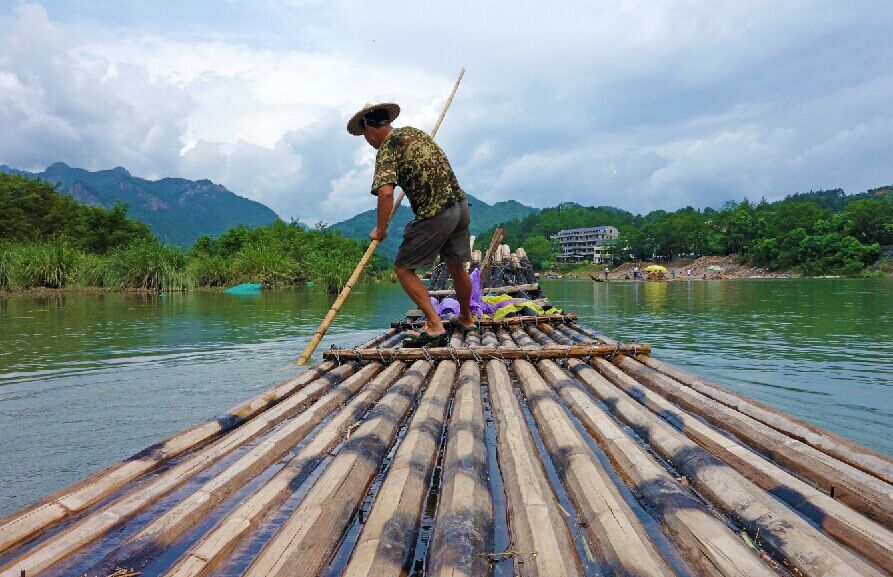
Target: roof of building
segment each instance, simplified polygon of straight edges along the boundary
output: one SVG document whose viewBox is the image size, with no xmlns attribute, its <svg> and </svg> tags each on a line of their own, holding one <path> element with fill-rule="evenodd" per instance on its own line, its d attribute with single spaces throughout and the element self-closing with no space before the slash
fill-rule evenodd
<svg viewBox="0 0 893 577">
<path fill-rule="evenodd" d="M 563 235 L 576 233 L 599 232 L 607 232 L 611 229 L 616 230 L 616 227 L 610 226 L 599 226 L 597 227 L 588 227 L 584 228 L 568 229 L 562 230 L 557 233 L 559 235 Z"/>
</svg>

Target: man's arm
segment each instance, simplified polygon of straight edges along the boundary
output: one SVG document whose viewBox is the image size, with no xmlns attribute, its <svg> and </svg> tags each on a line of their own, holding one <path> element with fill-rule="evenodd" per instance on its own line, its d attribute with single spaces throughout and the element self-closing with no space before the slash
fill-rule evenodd
<svg viewBox="0 0 893 577">
<path fill-rule="evenodd" d="M 390 215 L 393 208 L 393 203 L 395 186 L 392 184 L 385 184 L 378 189 L 377 199 L 377 226 L 369 235 L 370 239 L 381 241 L 387 237 L 387 231 Z"/>
</svg>

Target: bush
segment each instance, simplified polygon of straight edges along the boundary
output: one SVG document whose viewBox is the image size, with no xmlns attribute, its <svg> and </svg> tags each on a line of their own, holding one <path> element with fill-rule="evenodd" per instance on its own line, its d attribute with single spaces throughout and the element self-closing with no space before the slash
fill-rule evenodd
<svg viewBox="0 0 893 577">
<path fill-rule="evenodd" d="M 194 255 L 190 257 L 187 267 L 187 271 L 189 275 L 194 281 L 197 286 L 210 287 L 219 287 L 226 286 L 229 282 L 232 275 L 229 269 L 229 264 L 223 257 L 214 255 Z"/>
<path fill-rule="evenodd" d="M 800 246 L 801 270 L 806 274 L 815 275 L 832 273 L 845 274 L 856 274 L 861 272 L 867 264 L 875 262 L 880 255 L 880 248 L 879 244 L 867 245 L 861 244 L 856 238 L 838 233 L 829 233 L 825 234 L 805 237 Z"/>
<path fill-rule="evenodd" d="M 162 244 L 154 238 L 149 240 L 138 240 L 112 252 L 108 260 L 108 274 L 106 278 L 106 286 L 123 289 L 128 288 L 162 291 L 175 291 L 186 290 L 194 286 L 195 282 L 186 270 L 186 256 L 179 250 Z"/>
<path fill-rule="evenodd" d="M 300 279 L 297 262 L 291 257 L 281 245 L 266 241 L 255 241 L 244 245 L 234 255 L 231 268 L 232 280 L 240 282 L 255 282 L 270 286 L 285 285 L 291 284 Z"/>
<path fill-rule="evenodd" d="M 9 273 L 11 269 L 11 246 L 0 245 L 0 290 L 9 290 Z"/>
</svg>

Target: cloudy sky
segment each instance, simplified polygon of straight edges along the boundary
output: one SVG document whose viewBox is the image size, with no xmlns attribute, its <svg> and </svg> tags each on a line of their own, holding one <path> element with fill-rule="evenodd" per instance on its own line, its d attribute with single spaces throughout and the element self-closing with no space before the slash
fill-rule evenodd
<svg viewBox="0 0 893 577">
<path fill-rule="evenodd" d="M 278 0 L 111 2 L 100 0 L 62 0 L 37 4 L 0 0 L 0 163 L 33 171 L 56 161 L 90 169 L 124 166 L 137 176 L 208 178 L 242 195 L 264 202 L 284 217 L 335 222 L 373 205 L 368 192 L 374 155 L 363 139 L 349 136 L 343 127 L 351 113 L 368 101 L 397 101 L 405 110 L 397 122 L 430 130 L 461 66 L 468 70 L 438 137 L 466 190 L 487 201 L 514 199 L 539 207 L 564 201 L 617 206 L 639 212 L 660 208 L 719 206 L 726 199 L 778 198 L 792 192 L 839 187 L 853 193 L 893 182 L 893 2 L 662 0 L 466 2 Z"/>
</svg>

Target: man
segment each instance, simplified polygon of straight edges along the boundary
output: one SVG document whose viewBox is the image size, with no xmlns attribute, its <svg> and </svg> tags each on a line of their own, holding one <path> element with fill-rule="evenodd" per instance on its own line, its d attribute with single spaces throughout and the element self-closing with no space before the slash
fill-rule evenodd
<svg viewBox="0 0 893 577">
<path fill-rule="evenodd" d="M 431 303 L 427 289 L 416 274 L 416 269 L 430 267 L 438 254 L 452 276 L 460 311 L 458 318 L 451 321 L 455 328 L 465 331 L 477 328 L 470 309 L 472 285 L 464 263 L 471 260 L 468 203 L 445 154 L 429 135 L 413 127 L 392 128 L 391 123 L 400 113 L 400 107 L 392 102 L 366 106 L 355 114 L 348 123 L 347 130 L 352 135 L 363 135 L 368 143 L 378 151 L 371 193 L 377 196 L 377 226 L 369 235 L 370 239 L 381 241 L 387 237 L 387 227 L 394 200 L 394 189 L 398 185 L 408 198 L 416 218 L 405 226 L 402 243 L 395 258 L 394 270 L 403 288 L 426 317 L 426 323 L 420 332 L 404 342 L 404 346 L 444 346 L 448 340 L 446 328 Z"/>
</svg>

